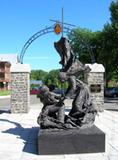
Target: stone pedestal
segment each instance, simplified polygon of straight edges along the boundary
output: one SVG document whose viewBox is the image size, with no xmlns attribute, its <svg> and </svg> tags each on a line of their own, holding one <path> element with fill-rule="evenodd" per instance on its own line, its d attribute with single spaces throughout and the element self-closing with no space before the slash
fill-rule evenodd
<svg viewBox="0 0 118 160">
<path fill-rule="evenodd" d="M 87 67 L 88 65 L 91 69 L 91 71 L 87 74 L 85 76 L 85 81 L 87 81 L 88 85 L 89 86 L 92 99 L 95 104 L 98 111 L 103 111 L 104 109 L 104 74 L 105 70 L 102 64 L 99 64 L 95 63 L 93 64 L 86 64 Z"/>
<path fill-rule="evenodd" d="M 48 155 L 63 154 L 67 154 L 86 153 L 92 153 L 105 152 L 105 134 L 99 129 L 95 126 L 93 126 L 88 128 L 77 130 L 79 129 L 61 130 L 53 130 L 55 129 L 48 130 L 42 129 L 44 130 L 39 130 L 38 139 L 38 154 L 43 155 Z"/>
<path fill-rule="evenodd" d="M 11 66 L 11 113 L 27 113 L 29 109 L 30 101 L 30 85 L 29 81 L 30 71 L 30 66 L 27 64 L 15 64 Z"/>
</svg>

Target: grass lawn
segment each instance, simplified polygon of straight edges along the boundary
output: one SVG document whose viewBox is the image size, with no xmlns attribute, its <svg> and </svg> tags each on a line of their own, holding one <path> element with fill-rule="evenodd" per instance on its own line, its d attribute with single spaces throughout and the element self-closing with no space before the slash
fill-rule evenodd
<svg viewBox="0 0 118 160">
<path fill-rule="evenodd" d="M 8 91 L 0 91 L 0 96 L 5 96 L 10 95 L 10 91 L 6 90 Z"/>
</svg>

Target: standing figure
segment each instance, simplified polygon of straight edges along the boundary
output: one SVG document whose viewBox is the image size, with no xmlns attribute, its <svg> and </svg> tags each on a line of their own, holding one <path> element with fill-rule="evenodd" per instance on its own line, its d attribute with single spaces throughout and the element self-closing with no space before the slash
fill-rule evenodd
<svg viewBox="0 0 118 160">
<path fill-rule="evenodd" d="M 82 127 L 80 126 L 86 125 L 93 124 L 94 120 L 95 120 L 95 116 L 97 112 L 93 103 L 91 99 L 89 89 L 87 84 L 78 79 L 74 76 L 70 76 L 65 72 L 60 72 L 60 78 L 62 82 L 67 81 L 68 81 L 69 86 L 65 95 L 65 99 L 73 97 L 73 95 L 75 95 L 74 99 L 72 103 L 72 108 L 69 113 L 68 117 L 70 120 L 72 122 L 76 125 Z"/>
</svg>

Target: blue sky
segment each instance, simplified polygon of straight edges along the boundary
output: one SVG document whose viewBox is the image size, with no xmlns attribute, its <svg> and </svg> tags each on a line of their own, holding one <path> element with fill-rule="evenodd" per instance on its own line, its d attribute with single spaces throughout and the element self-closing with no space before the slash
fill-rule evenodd
<svg viewBox="0 0 118 160">
<path fill-rule="evenodd" d="M 62 6 L 64 9 L 64 21 L 68 23 L 74 24 L 82 28 L 87 28 L 93 31 L 102 30 L 104 24 L 110 21 L 110 16 L 109 7 L 112 0 L 0 0 L 0 53 L 15 53 L 20 54 L 21 50 L 23 46 L 30 37 L 38 31 L 53 24 L 49 19 L 54 19 L 61 20 L 61 12 Z M 27 50 L 24 57 L 24 63 L 28 63 L 31 65 L 31 69 L 42 69 L 48 71 L 52 69 L 62 68 L 59 64 L 60 58 L 58 54 L 54 48 L 54 42 L 59 40 L 61 36 L 50 33 L 41 37 L 40 37 L 31 44 Z"/>
</svg>

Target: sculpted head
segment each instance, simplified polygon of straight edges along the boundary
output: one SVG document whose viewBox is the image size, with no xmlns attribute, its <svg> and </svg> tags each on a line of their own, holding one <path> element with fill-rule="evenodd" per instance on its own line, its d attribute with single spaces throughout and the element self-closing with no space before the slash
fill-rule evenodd
<svg viewBox="0 0 118 160">
<path fill-rule="evenodd" d="M 41 88 L 41 92 L 46 93 L 44 92 L 49 92 L 49 88 L 45 85 L 44 84 Z"/>
<path fill-rule="evenodd" d="M 59 75 L 59 79 L 60 79 L 62 83 L 66 81 L 68 78 L 67 74 L 65 73 L 67 72 L 60 72 Z"/>
</svg>

